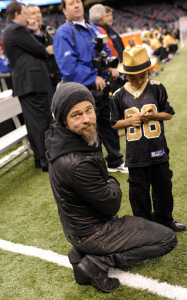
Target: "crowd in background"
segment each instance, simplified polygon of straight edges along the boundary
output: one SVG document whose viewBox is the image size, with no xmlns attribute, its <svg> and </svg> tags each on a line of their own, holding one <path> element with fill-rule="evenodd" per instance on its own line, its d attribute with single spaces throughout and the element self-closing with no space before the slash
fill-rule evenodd
<svg viewBox="0 0 187 300">
<path fill-rule="evenodd" d="M 127 5 L 123 7 L 119 8 L 114 8 L 113 14 L 114 16 L 114 20 L 113 27 L 117 32 L 121 34 L 126 32 L 133 31 L 140 29 L 144 26 L 145 22 L 151 28 L 156 26 L 169 27 L 167 26 L 174 28 L 180 17 L 187 15 L 187 2 L 184 0 L 175 1 L 175 4 L 165 3 L 157 3 L 141 5 Z M 65 17 L 61 14 L 61 5 L 57 6 L 51 6 L 43 8 L 41 5 L 42 16 L 43 14 L 43 20 L 46 24 L 57 28 L 62 25 L 65 21 Z M 6 21 L 5 16 L 0 17 L 1 30 L 0 35 L 2 37 Z M 85 16 L 89 16 L 89 8 L 85 8 Z"/>
<path fill-rule="evenodd" d="M 187 15 L 187 3 L 184 1 L 183 5 L 175 4 L 175 5 L 168 3 L 157 3 L 141 5 L 132 6 L 128 6 L 122 9 L 118 9 L 114 10 L 114 26 L 118 31 L 120 33 L 137 30 L 142 28 L 146 22 L 150 28 L 154 27 L 159 25 L 163 27 L 168 26 L 173 27 L 180 17 Z M 125 23 L 125 28 L 124 26 Z"/>
</svg>

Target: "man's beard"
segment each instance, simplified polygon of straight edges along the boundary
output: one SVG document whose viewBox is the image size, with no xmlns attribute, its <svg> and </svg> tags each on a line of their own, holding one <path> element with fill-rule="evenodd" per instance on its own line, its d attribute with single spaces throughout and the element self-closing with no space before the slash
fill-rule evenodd
<svg viewBox="0 0 187 300">
<path fill-rule="evenodd" d="M 88 135 L 84 134 L 81 135 L 83 140 L 89 145 L 87 146 L 93 146 L 98 147 L 99 143 L 98 135 L 95 127 L 94 130 L 91 134 Z"/>
</svg>

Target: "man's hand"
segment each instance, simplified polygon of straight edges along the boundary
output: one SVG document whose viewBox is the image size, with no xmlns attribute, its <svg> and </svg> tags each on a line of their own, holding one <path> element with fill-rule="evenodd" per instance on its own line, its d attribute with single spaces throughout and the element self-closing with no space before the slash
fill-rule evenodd
<svg viewBox="0 0 187 300">
<path fill-rule="evenodd" d="M 110 72 L 113 80 L 117 80 L 117 79 L 119 76 L 119 71 L 115 68 L 109 68 L 108 70 L 109 74 Z"/>
<path fill-rule="evenodd" d="M 50 45 L 46 47 L 46 50 L 49 55 L 53 55 L 54 53 L 52 45 Z"/>
<path fill-rule="evenodd" d="M 27 23 L 26 27 L 31 30 L 34 30 L 32 31 L 36 34 L 40 34 L 40 31 L 39 26 L 37 21 L 33 19 L 27 19 Z"/>
<path fill-rule="evenodd" d="M 95 83 L 97 91 L 98 90 L 99 90 L 103 91 L 106 86 L 106 84 L 103 78 L 99 76 L 96 76 Z"/>
</svg>

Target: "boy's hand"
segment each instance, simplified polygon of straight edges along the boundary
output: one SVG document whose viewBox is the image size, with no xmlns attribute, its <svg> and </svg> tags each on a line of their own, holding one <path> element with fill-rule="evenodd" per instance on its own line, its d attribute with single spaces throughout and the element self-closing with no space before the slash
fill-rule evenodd
<svg viewBox="0 0 187 300">
<path fill-rule="evenodd" d="M 153 109 L 151 107 L 148 111 L 142 114 L 141 115 L 141 120 L 146 123 L 147 122 L 151 119 L 153 119 L 154 113 Z"/>
<path fill-rule="evenodd" d="M 137 113 L 135 114 L 130 118 L 131 122 L 131 125 L 135 127 L 140 127 L 142 122 L 142 117 L 141 113 Z"/>
</svg>

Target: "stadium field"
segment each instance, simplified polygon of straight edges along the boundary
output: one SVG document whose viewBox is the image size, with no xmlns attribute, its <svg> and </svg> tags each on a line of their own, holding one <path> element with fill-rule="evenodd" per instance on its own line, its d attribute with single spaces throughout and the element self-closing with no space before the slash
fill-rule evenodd
<svg viewBox="0 0 187 300">
<path fill-rule="evenodd" d="M 145 300 L 178 299 L 187 300 L 187 232 L 177 233 L 178 245 L 171 253 L 163 257 L 147 260 L 129 268 L 110 270 L 110 276 L 114 275 L 120 279 L 121 285 L 116 291 L 110 294 L 103 294 L 91 286 L 80 286 L 75 283 L 72 269 L 67 257 L 68 251 L 71 246 L 64 237 L 56 206 L 49 183 L 48 174 L 34 168 L 33 157 L 22 156 L 15 160 L 0 171 L 0 224 L 1 228 L 0 239 L 1 272 L 0 279 L 0 300 L 37 300 L 41 299 L 48 300 L 124 300 Z M 187 224 L 187 185 L 186 181 L 187 149 L 187 116 L 187 48 L 182 48 L 179 56 L 174 56 L 170 64 L 159 66 L 165 68 L 153 80 L 161 81 L 166 87 L 176 113 L 172 120 L 165 122 L 166 137 L 170 151 L 170 165 L 173 172 L 174 216 L 177 220 Z M 133 215 L 128 200 L 128 174 L 118 173 L 114 175 L 120 182 L 123 193 L 122 205 L 120 209 L 119 216 L 126 214 Z M 125 151 L 125 137 L 121 136 L 121 147 L 123 154 Z"/>
</svg>

